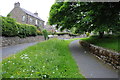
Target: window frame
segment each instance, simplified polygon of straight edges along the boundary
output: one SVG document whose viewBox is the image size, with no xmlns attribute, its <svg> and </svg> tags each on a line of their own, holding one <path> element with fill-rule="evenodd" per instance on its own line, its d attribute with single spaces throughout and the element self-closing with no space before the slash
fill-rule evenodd
<svg viewBox="0 0 120 80">
<path fill-rule="evenodd" d="M 33 21 L 33 19 L 31 17 L 30 20 L 31 24 Z"/>
<path fill-rule="evenodd" d="M 25 22 L 26 16 L 24 16 L 26 15 L 22 16 L 22 21 Z"/>
</svg>

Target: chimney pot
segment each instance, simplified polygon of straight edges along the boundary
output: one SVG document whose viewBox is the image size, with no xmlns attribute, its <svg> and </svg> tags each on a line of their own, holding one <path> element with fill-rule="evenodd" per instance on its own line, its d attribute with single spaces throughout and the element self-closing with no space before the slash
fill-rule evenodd
<svg viewBox="0 0 120 80">
<path fill-rule="evenodd" d="M 33 13 L 37 16 L 38 16 L 38 13 L 37 12 Z"/>
<path fill-rule="evenodd" d="M 14 7 L 20 7 L 20 3 L 18 2 L 14 4 Z"/>
</svg>

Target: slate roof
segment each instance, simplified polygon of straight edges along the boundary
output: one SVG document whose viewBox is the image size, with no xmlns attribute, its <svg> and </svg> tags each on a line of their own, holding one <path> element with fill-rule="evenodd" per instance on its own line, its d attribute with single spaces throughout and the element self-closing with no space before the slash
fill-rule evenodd
<svg viewBox="0 0 120 80">
<path fill-rule="evenodd" d="M 36 14 L 29 12 L 31 11 L 24 10 L 26 9 L 21 8 L 25 13 L 38 19 L 44 21 L 39 17 L 35 15 Z"/>
</svg>

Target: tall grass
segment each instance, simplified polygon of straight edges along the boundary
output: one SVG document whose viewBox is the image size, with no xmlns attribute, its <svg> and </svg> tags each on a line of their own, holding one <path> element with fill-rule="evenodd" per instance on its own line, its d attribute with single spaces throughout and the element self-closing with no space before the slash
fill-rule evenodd
<svg viewBox="0 0 120 80">
<path fill-rule="evenodd" d="M 36 44 L 36 45 L 29 47 L 22 51 L 3 60 L 2 65 L 2 77 L 5 78 L 84 78 L 79 72 L 78 67 L 76 63 L 71 55 L 70 51 L 68 46 L 69 44 L 72 40 L 64 40 L 52 39 L 50 40 Z"/>
</svg>

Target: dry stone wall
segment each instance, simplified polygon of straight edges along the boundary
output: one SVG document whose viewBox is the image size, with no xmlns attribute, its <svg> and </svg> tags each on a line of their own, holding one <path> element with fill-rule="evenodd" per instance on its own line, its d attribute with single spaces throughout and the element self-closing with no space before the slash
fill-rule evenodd
<svg viewBox="0 0 120 80">
<path fill-rule="evenodd" d="M 1 41 L 2 40 L 0 44 L 0 46 L 4 47 L 7 46 L 20 44 L 25 43 L 36 42 L 40 41 L 44 41 L 44 37 L 42 36 L 37 36 L 33 37 L 28 37 L 24 38 L 14 37 L 0 37 Z"/>
<path fill-rule="evenodd" d="M 84 47 L 88 49 L 89 49 L 90 53 L 91 53 L 96 56 L 96 57 L 100 59 L 106 63 L 107 63 L 113 66 L 113 68 L 118 69 L 120 69 L 120 53 L 116 52 L 106 49 L 105 49 L 101 47 L 96 46 L 92 44 L 86 43 L 88 42 L 80 41 L 80 44 Z"/>
</svg>

